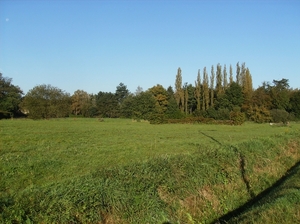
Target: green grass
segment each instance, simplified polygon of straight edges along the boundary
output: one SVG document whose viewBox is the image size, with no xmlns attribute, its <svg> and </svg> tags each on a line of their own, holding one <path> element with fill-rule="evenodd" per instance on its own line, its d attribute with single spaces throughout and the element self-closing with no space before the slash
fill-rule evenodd
<svg viewBox="0 0 300 224">
<path fill-rule="evenodd" d="M 227 221 L 224 223 L 292 223 L 300 223 L 300 162 L 299 162 L 289 170 L 284 177 L 279 180 L 271 187 L 261 193 L 261 195 L 249 203 L 249 202 L 240 208 L 239 207 L 239 212 L 231 216 L 223 217 L 223 221 Z"/>
<path fill-rule="evenodd" d="M 96 119 L 59 119 L 35 121 L 34 120 L 0 120 L 0 221 L 4 223 L 10 222 L 19 223 L 25 222 L 44 223 L 52 222 L 75 223 L 161 223 L 168 220 L 172 223 L 208 223 L 237 208 L 272 185 L 294 164 L 299 160 L 299 135 L 300 124 L 294 123 L 287 127 L 276 127 L 265 124 L 247 123 L 241 126 L 213 125 L 185 125 L 181 124 L 161 125 L 151 125 L 146 122 L 135 122 L 131 120 L 110 119 L 100 122 Z"/>
</svg>

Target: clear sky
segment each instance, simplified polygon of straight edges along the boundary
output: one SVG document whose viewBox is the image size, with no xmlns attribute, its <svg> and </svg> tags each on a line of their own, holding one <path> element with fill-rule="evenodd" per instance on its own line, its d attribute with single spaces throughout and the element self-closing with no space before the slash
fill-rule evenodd
<svg viewBox="0 0 300 224">
<path fill-rule="evenodd" d="M 205 65 L 210 76 L 211 65 L 226 64 L 228 72 L 232 63 L 234 76 L 237 62 L 245 62 L 252 75 L 254 89 L 266 81 L 270 82 L 284 78 L 289 79 L 289 83 L 292 88 L 300 88 L 300 27 L 300 0 L 189 0 L 118 0 L 38 0 L 0 0 L 0 71 L 6 77 L 13 78 L 13 84 L 20 86 L 24 93 L 39 84 L 50 84 L 72 94 L 79 89 L 92 93 L 105 92 L 114 92 L 121 81 L 134 93 L 139 85 L 145 90 L 157 84 L 161 84 L 166 88 L 170 85 L 174 88 L 177 69 L 181 66 L 183 82 L 194 84 L 199 68 L 202 74 Z"/>
</svg>

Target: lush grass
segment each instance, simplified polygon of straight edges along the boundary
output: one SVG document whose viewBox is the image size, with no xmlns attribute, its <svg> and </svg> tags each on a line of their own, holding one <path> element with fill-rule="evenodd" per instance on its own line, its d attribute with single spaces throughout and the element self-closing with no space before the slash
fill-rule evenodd
<svg viewBox="0 0 300 224">
<path fill-rule="evenodd" d="M 220 219 L 225 223 L 292 223 L 300 223 L 300 161 L 292 167 L 288 172 L 271 187 L 264 191 L 258 196 L 236 210 L 225 216 Z"/>
<path fill-rule="evenodd" d="M 2 222 L 64 222 L 137 223 L 157 223 L 169 220 L 173 223 L 209 222 L 240 206 L 271 185 L 284 174 L 286 170 L 299 160 L 299 131 L 300 125 L 295 123 L 288 127 L 273 127 L 266 124 L 259 125 L 250 123 L 240 126 L 212 125 L 184 125 L 180 124 L 164 125 L 151 125 L 146 122 L 134 122 L 130 120 L 110 119 L 100 122 L 96 119 L 61 119 L 43 121 L 21 120 L 0 120 L 0 209 Z"/>
</svg>

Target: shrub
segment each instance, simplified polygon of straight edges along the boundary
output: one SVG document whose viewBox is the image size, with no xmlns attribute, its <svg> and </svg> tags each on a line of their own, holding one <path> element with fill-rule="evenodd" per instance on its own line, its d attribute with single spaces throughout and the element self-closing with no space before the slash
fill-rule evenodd
<svg viewBox="0 0 300 224">
<path fill-rule="evenodd" d="M 233 125 L 240 125 L 244 123 L 245 121 L 245 114 L 241 112 L 237 111 L 231 111 L 230 114 L 230 120 L 231 120 Z"/>
<path fill-rule="evenodd" d="M 287 123 L 289 119 L 289 113 L 287 111 L 278 109 L 273 109 L 272 111 L 271 109 L 272 121 L 276 123 L 277 123 L 281 122 L 285 124 L 287 124 Z"/>
</svg>

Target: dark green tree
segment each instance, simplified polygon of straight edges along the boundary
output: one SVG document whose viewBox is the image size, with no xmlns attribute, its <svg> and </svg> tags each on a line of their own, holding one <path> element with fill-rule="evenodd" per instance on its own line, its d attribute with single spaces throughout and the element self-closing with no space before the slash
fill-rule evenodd
<svg viewBox="0 0 300 224">
<path fill-rule="evenodd" d="M 183 114 L 181 112 L 178 107 L 174 96 L 174 92 L 172 87 L 170 85 L 167 90 L 168 96 L 168 104 L 167 109 L 165 113 L 165 117 L 168 119 L 177 119 L 182 118 Z"/>
<path fill-rule="evenodd" d="M 291 109 L 290 107 L 290 112 L 291 112 L 298 118 L 300 118 L 300 90 L 296 90 L 291 93 L 290 103 Z"/>
<path fill-rule="evenodd" d="M 102 92 L 100 91 L 95 97 L 96 105 L 98 112 L 99 116 L 113 118 L 115 118 L 119 116 L 119 107 L 120 109 L 119 101 L 116 95 L 110 92 Z"/>
<path fill-rule="evenodd" d="M 21 103 L 21 99 L 23 94 L 22 90 L 19 87 L 12 84 L 12 79 L 3 77 L 1 73 L 0 74 L 0 120 L 2 116 L 3 117 L 12 117 L 18 114 L 19 112 L 19 104 Z"/>
<path fill-rule="evenodd" d="M 23 110 L 28 112 L 30 118 L 37 119 L 42 119 L 57 118 L 64 117 L 68 116 L 71 111 L 71 98 L 69 94 L 58 88 L 50 85 L 39 85 L 28 91 L 23 100 L 21 106 Z"/>
<path fill-rule="evenodd" d="M 126 85 L 123 85 L 125 84 L 121 82 L 116 88 L 116 90 L 115 95 L 119 105 L 121 105 L 125 98 L 126 99 L 130 93 L 129 90 L 128 90 Z"/>
<path fill-rule="evenodd" d="M 241 107 L 244 100 L 242 91 L 242 87 L 235 82 L 234 82 L 230 84 L 230 85 L 226 90 L 224 95 L 218 100 L 217 108 L 220 109 L 220 108 L 232 110 L 237 107 Z"/>
<path fill-rule="evenodd" d="M 273 80 L 273 86 L 269 86 L 270 90 L 270 95 L 272 100 L 273 108 L 273 109 L 288 110 L 289 110 L 290 106 L 289 102 L 290 98 L 289 93 L 289 88 L 288 79 L 282 79 L 280 80 Z"/>
</svg>

